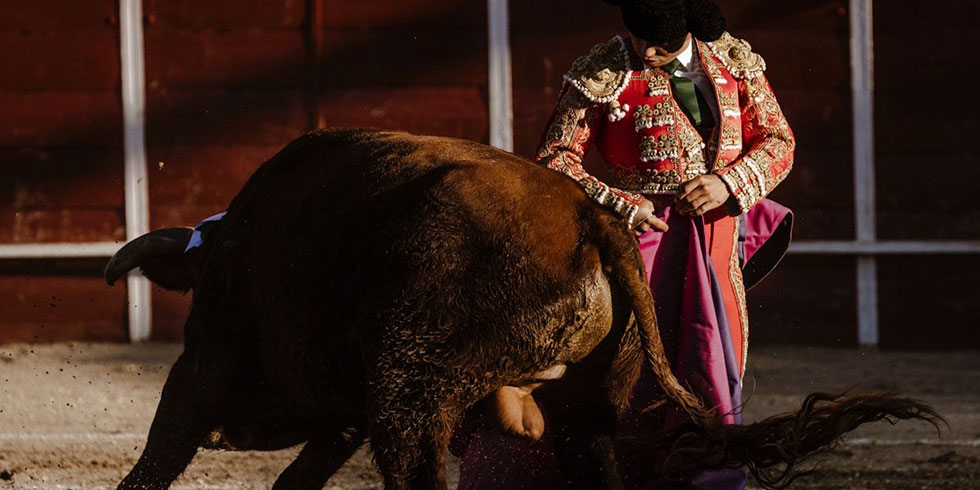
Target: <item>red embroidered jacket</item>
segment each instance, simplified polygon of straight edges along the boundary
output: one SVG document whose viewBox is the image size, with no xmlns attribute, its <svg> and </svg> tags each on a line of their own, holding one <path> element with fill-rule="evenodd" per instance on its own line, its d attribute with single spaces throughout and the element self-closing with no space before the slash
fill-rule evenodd
<svg viewBox="0 0 980 490">
<path fill-rule="evenodd" d="M 668 75 L 661 69 L 632 70 L 629 40 L 618 37 L 596 46 L 589 55 L 579 58 L 567 74 L 559 102 L 540 144 L 535 161 L 575 178 L 595 200 L 613 208 L 632 222 L 643 194 L 666 195 L 677 193 L 682 183 L 710 171 L 721 176 L 743 213 L 764 197 L 785 178 L 792 166 L 795 143 L 793 134 L 764 75 L 765 61 L 745 42 L 725 33 L 719 40 L 709 43 L 695 42 L 702 66 L 715 88 L 720 118 L 708 142 L 704 141 L 673 98 Z M 610 186 L 587 173 L 582 166 L 582 159 L 593 142 L 613 170 L 614 180 Z"/>
</svg>

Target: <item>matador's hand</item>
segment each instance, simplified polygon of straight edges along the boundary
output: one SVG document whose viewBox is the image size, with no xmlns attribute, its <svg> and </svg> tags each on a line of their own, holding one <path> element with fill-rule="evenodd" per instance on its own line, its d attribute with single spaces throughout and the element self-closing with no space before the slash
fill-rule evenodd
<svg viewBox="0 0 980 490">
<path fill-rule="evenodd" d="M 724 204 L 730 195 L 728 188 L 718 175 L 706 174 L 694 178 L 682 184 L 680 192 L 675 199 L 675 207 L 680 214 L 688 216 L 700 216 Z"/>
<path fill-rule="evenodd" d="M 652 229 L 662 232 L 666 232 L 669 228 L 667 224 L 655 216 L 654 212 L 655 210 L 652 202 L 644 198 L 641 203 L 633 221 L 634 233 L 638 236 L 643 234 Z"/>
</svg>

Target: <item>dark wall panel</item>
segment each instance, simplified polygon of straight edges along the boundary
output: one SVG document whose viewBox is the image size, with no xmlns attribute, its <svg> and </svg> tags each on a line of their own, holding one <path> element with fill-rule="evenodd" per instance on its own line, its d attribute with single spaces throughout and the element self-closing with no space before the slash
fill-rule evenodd
<svg viewBox="0 0 980 490">
<path fill-rule="evenodd" d="M 297 29 L 301 27 L 306 17 L 306 0 L 210 0 L 203 2 L 196 0 L 144 0 L 144 12 L 151 26 L 187 29 L 228 30 L 269 29 Z"/>
<path fill-rule="evenodd" d="M 428 0 L 410 3 L 346 2 L 325 0 L 323 4 L 322 50 L 317 61 L 319 92 L 318 115 L 326 126 L 364 126 L 464 138 L 484 142 L 488 140 L 486 2 L 457 2 L 449 0 Z"/>
<path fill-rule="evenodd" d="M 296 29 L 279 29 L 257 30 L 253 29 L 213 30 L 183 29 L 153 25 L 146 30 L 147 86 L 152 91 L 167 88 L 219 87 L 224 89 L 247 88 L 274 89 L 308 87 L 309 63 L 302 32 Z"/>
<path fill-rule="evenodd" d="M 85 29 L 111 28 L 118 22 L 118 11 L 117 0 L 94 0 L 76 1 L 72 0 L 26 1 L 9 0 L 0 3 L 4 13 L 0 18 L 0 31 L 30 32 L 41 31 L 69 31 Z"/>
<path fill-rule="evenodd" d="M 976 285 L 976 278 L 980 273 L 980 256 L 896 256 L 880 258 L 878 264 L 880 333 L 880 347 L 887 349 L 931 349 L 974 348 L 980 344 L 980 290 Z"/>
<path fill-rule="evenodd" d="M 122 201 L 121 178 L 121 106 L 119 98 L 119 56 L 117 6 L 115 1 L 94 0 L 83 2 L 56 1 L 38 2 L 18 2 L 4 7 L 0 22 L 0 243 L 25 243 L 67 241 L 102 241 L 122 238 L 120 214 Z"/>
<path fill-rule="evenodd" d="M 973 90 L 956 90 L 955 85 L 975 78 L 975 67 L 980 61 L 980 54 L 974 49 L 975 23 L 980 7 L 977 3 L 941 0 L 929 3 L 929 8 L 901 9 L 889 2 L 875 1 L 875 62 L 876 92 L 875 103 L 877 188 L 880 237 L 888 239 L 975 239 L 980 236 L 980 202 L 975 197 L 980 175 L 980 156 L 974 143 L 980 130 L 980 94 Z"/>
<path fill-rule="evenodd" d="M 89 341 L 123 341 L 127 339 L 125 323 L 126 287 L 109 288 L 98 276 L 50 275 L 39 275 L 36 270 L 28 269 L 21 273 L 10 273 L 5 270 L 0 276 L 0 309 L 3 313 L 0 323 L 0 342 L 42 342 L 72 340 Z"/>
<path fill-rule="evenodd" d="M 857 318 L 855 264 L 853 258 L 845 257 L 788 256 L 776 270 L 759 285 L 748 292 L 750 331 L 750 342 L 848 347 L 857 346 Z"/>
<path fill-rule="evenodd" d="M 113 29 L 100 27 L 96 30 L 38 31 L 25 30 L 15 31 L 0 31 L 0 91 L 27 91 L 68 89 L 93 90 L 116 90 L 118 86 L 120 58 L 108 55 L 118 51 L 117 33 Z"/>
</svg>

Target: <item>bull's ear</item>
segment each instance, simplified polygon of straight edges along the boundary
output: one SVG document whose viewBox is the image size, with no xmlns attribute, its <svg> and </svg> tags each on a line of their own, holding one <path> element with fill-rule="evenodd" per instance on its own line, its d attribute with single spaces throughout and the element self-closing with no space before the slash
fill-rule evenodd
<svg viewBox="0 0 980 490">
<path fill-rule="evenodd" d="M 112 256 L 106 266 L 104 276 L 108 284 L 113 285 L 120 277 L 138 266 L 144 275 L 159 286 L 169 290 L 187 291 L 192 287 L 194 275 L 196 254 L 183 252 L 193 232 L 192 228 L 167 228 L 153 231 L 130 241 Z"/>
</svg>

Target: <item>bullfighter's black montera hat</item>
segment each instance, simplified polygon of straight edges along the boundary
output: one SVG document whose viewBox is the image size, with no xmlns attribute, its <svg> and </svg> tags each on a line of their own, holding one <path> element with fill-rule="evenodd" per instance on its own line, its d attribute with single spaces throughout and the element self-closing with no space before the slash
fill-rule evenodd
<svg viewBox="0 0 980 490">
<path fill-rule="evenodd" d="M 708 42 L 717 40 L 726 30 L 726 21 L 719 7 L 710 0 L 603 0 L 607 3 L 620 8 L 624 24 L 633 36 L 655 44 L 660 44 L 680 38 L 689 33 L 701 41 Z"/>
</svg>

